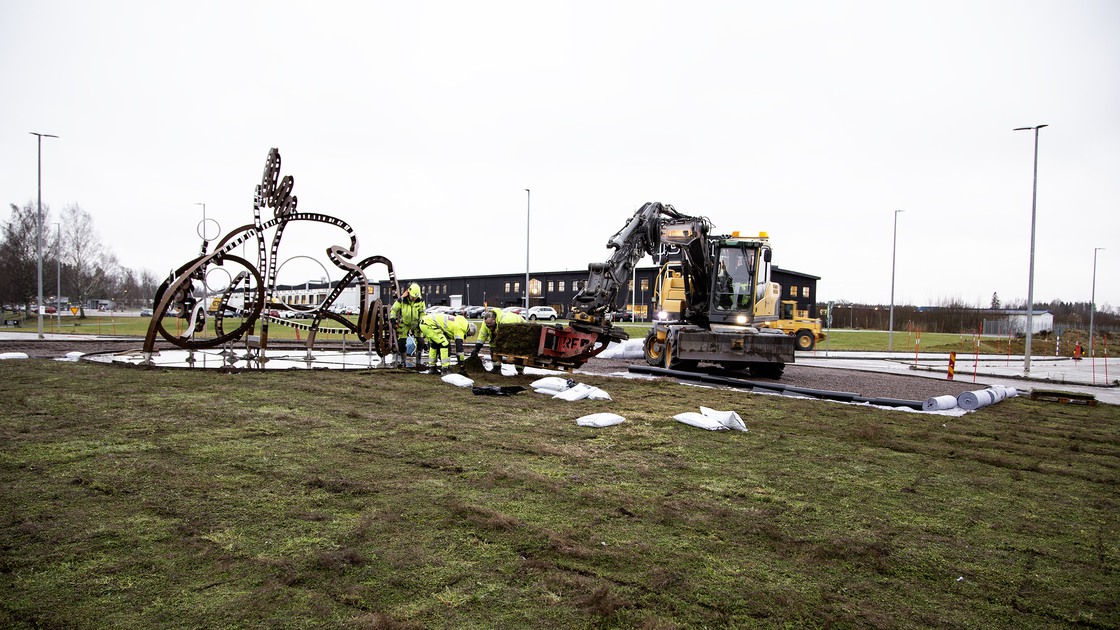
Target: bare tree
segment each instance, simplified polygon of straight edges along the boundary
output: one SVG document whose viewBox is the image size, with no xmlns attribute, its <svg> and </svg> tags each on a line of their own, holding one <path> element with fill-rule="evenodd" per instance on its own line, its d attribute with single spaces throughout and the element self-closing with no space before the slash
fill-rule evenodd
<svg viewBox="0 0 1120 630">
<path fill-rule="evenodd" d="M 145 269 L 140 272 L 139 285 L 137 295 L 142 301 L 141 304 L 151 306 L 156 291 L 161 281 L 152 271 Z"/>
<path fill-rule="evenodd" d="M 69 272 L 71 285 L 78 299 L 80 311 L 79 317 L 86 318 L 85 304 L 103 284 L 106 278 L 106 258 L 103 247 L 94 227 L 91 215 L 75 203 L 66 207 L 63 212 L 64 238 L 65 242 L 64 255 Z"/>
</svg>

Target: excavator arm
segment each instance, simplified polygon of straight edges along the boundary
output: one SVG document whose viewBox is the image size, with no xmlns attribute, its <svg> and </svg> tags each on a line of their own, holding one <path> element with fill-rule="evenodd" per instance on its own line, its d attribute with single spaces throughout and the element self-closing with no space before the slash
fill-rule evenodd
<svg viewBox="0 0 1120 630">
<path fill-rule="evenodd" d="M 650 202 L 643 205 L 606 244 L 615 251 L 606 262 L 589 264 L 589 281 L 573 299 L 574 326 L 600 330 L 605 326 L 607 313 L 613 309 L 620 288 L 630 278 L 635 266 L 647 254 L 659 257 L 669 251 L 683 250 L 686 278 L 689 292 L 707 292 L 711 266 L 704 251 L 710 226 L 706 218 L 683 215 L 670 205 L 657 202 Z M 697 303 L 707 303 L 702 299 Z"/>
<path fill-rule="evenodd" d="M 658 258 L 670 253 L 681 252 L 687 292 L 691 303 L 706 304 L 712 264 L 706 250 L 710 224 L 707 219 L 683 215 L 667 204 L 651 202 L 643 205 L 606 244 L 614 251 L 606 262 L 589 264 L 589 280 L 573 299 L 572 308 L 574 314 L 569 326 L 542 326 L 538 324 L 509 324 L 499 328 L 491 348 L 491 357 L 500 362 L 546 368 L 575 369 L 604 350 L 611 341 L 624 341 L 630 337 L 621 327 L 613 327 L 607 315 L 614 308 L 617 295 L 624 283 L 629 280 L 636 264 L 647 254 Z M 529 327 L 523 333 L 516 327 Z"/>
</svg>

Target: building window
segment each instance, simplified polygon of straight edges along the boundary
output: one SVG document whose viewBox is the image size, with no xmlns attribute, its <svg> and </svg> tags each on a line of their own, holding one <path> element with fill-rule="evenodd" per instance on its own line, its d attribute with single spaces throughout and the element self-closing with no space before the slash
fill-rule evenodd
<svg viewBox="0 0 1120 630">
<path fill-rule="evenodd" d="M 519 282 L 515 282 L 513 286 L 513 291 L 516 293 L 520 293 L 520 284 Z"/>
<path fill-rule="evenodd" d="M 442 289 L 441 293 L 443 294 L 447 294 L 448 292 L 447 286 L 445 283 L 443 286 L 442 284 Z"/>
<path fill-rule="evenodd" d="M 531 279 L 528 285 L 530 294 L 539 296 L 541 293 L 541 281 L 538 279 Z"/>
<path fill-rule="evenodd" d="M 562 280 L 558 282 L 558 290 L 563 293 L 566 289 L 566 282 Z"/>
<path fill-rule="evenodd" d="M 810 286 L 806 286 L 802 288 L 802 297 L 805 298 L 809 298 L 810 296 Z"/>
<path fill-rule="evenodd" d="M 508 282 L 506 282 L 504 286 L 505 288 L 505 292 L 507 293 L 511 292 L 511 284 Z"/>
<path fill-rule="evenodd" d="M 644 291 L 648 291 L 649 289 L 649 278 L 642 278 L 640 284 L 640 290 Z"/>
<path fill-rule="evenodd" d="M 554 291 L 554 282 L 550 280 L 549 282 L 548 280 L 547 286 L 548 290 L 550 293 Z"/>
<path fill-rule="evenodd" d="M 796 298 L 798 293 L 798 287 L 796 286 L 790 286 L 789 291 L 789 296 L 792 297 Z"/>
</svg>

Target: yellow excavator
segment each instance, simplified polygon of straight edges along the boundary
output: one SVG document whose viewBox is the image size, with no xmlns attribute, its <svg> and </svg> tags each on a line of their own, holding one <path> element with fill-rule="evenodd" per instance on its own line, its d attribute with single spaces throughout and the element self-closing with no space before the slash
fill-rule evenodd
<svg viewBox="0 0 1120 630">
<path fill-rule="evenodd" d="M 786 364 L 794 362 L 795 338 L 778 329 L 761 325 L 778 319 L 776 311 L 758 304 L 768 296 L 771 250 L 767 239 L 710 234 L 712 226 L 708 219 L 679 213 L 672 205 L 652 202 L 644 204 L 606 244 L 615 251 L 606 262 L 589 264 L 589 279 L 573 300 L 570 326 L 527 324 L 535 329 L 500 328 L 490 349 L 493 359 L 506 363 L 568 369 L 578 367 L 605 349 L 609 342 L 627 340 L 628 334 L 609 321 L 620 289 L 629 280 L 636 264 L 648 254 L 664 266 L 663 307 L 643 342 L 644 356 L 649 364 L 671 369 L 692 369 L 701 361 L 716 363 L 728 369 L 747 370 L 756 377 L 780 379 Z"/>
</svg>

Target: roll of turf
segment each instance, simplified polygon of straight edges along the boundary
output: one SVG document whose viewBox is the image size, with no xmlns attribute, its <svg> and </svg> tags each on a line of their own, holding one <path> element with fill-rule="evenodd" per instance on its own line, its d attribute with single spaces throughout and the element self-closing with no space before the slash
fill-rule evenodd
<svg viewBox="0 0 1120 630">
<path fill-rule="evenodd" d="M 957 398 L 951 395 L 942 395 L 928 398 L 923 404 L 923 411 L 945 410 L 952 409 L 958 406 Z"/>
<path fill-rule="evenodd" d="M 992 394 L 988 389 L 963 392 L 957 398 L 957 405 L 962 408 L 968 410 L 974 410 L 992 404 L 993 400 Z"/>
</svg>

